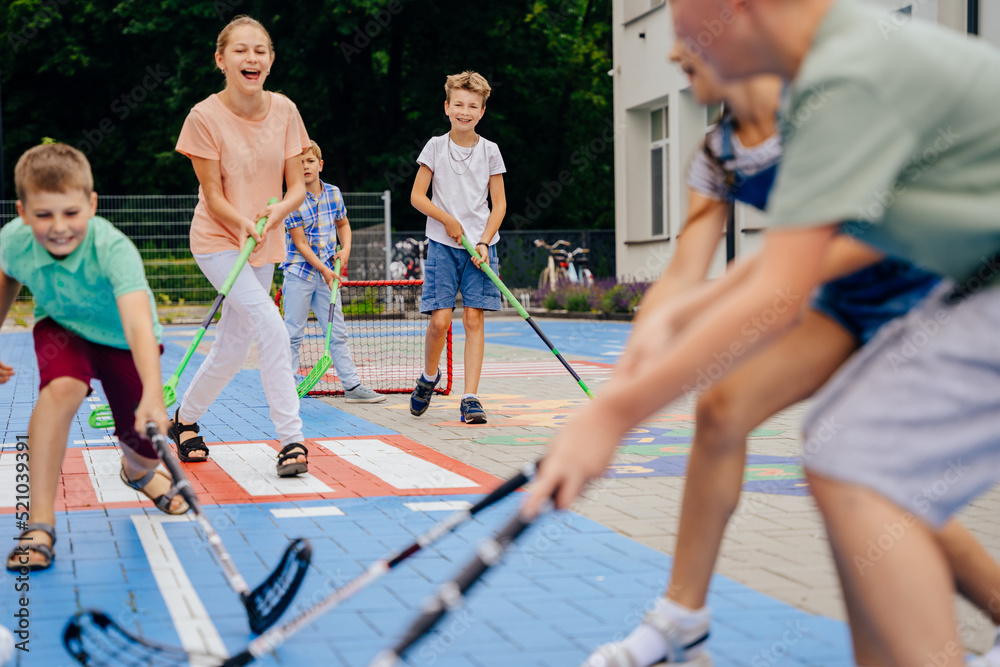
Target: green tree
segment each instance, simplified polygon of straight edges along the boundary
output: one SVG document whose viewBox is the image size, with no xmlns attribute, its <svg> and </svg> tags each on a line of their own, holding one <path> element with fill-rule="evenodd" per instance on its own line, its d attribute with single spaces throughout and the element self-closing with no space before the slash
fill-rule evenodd
<svg viewBox="0 0 1000 667">
<path fill-rule="evenodd" d="M 172 194 L 193 192 L 198 186 L 189 162 L 172 149 L 189 108 L 224 85 L 213 61 L 215 35 L 235 14 L 248 13 L 266 25 L 276 46 L 276 60 L 267 88 L 285 93 L 298 105 L 311 136 L 323 146 L 326 178 L 346 190 L 392 190 L 397 228 L 418 228 L 423 220 L 408 204 L 417 153 L 429 137 L 448 130 L 443 113 L 444 75 L 472 68 L 487 76 L 495 90 L 479 130 L 500 145 L 507 165 L 508 227 L 608 228 L 613 226 L 612 134 L 610 0 L 566 0 L 469 4 L 452 0 L 430 3 L 411 0 L 309 0 L 281 4 L 256 0 L 95 0 L 85 3 L 64 3 L 58 0 L 13 0 L 0 15 L 5 166 L 10 192 L 16 156 L 48 135 L 79 147 L 91 158 L 99 191 L 106 194 Z"/>
</svg>

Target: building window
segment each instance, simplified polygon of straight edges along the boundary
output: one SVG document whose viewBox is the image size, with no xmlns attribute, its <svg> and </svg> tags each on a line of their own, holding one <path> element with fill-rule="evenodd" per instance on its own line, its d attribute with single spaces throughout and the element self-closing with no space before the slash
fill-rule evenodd
<svg viewBox="0 0 1000 667">
<path fill-rule="evenodd" d="M 669 185 L 670 181 L 669 162 L 670 151 L 669 120 L 669 106 L 664 106 L 651 111 L 650 117 L 651 134 L 650 138 L 652 207 L 651 236 L 656 237 L 661 237 L 669 234 Z"/>
<path fill-rule="evenodd" d="M 723 110 L 723 105 L 722 102 L 711 104 L 706 107 L 707 116 L 706 119 L 706 127 L 710 130 L 715 127 L 715 126 L 722 116 Z"/>
</svg>

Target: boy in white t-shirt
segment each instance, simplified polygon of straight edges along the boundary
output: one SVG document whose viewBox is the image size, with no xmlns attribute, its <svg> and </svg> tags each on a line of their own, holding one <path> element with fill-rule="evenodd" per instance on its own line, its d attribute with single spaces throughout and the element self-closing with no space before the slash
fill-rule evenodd
<svg viewBox="0 0 1000 667">
<path fill-rule="evenodd" d="M 418 157 L 419 168 L 411 194 L 411 204 L 427 216 L 426 235 L 430 241 L 425 262 L 421 312 L 431 315 L 425 338 L 425 367 L 410 398 L 410 412 L 417 417 L 426 411 L 440 375 L 437 365 L 444 347 L 458 291 L 462 293 L 465 336 L 464 365 L 464 391 L 461 404 L 461 420 L 466 423 L 486 423 L 486 414 L 477 396 L 484 351 L 484 311 L 500 309 L 500 292 L 479 267 L 486 262 L 498 274 L 499 270 L 495 245 L 499 239 L 498 231 L 506 210 L 503 176 L 506 170 L 498 146 L 477 134 L 475 128 L 483 116 L 491 89 L 486 79 L 477 73 L 468 71 L 446 77 L 444 109 L 451 123 L 450 133 L 430 139 Z M 463 233 L 475 242 L 479 257 L 471 257 L 460 242 Z M 427 196 L 428 186 L 432 188 L 432 199 Z"/>
</svg>

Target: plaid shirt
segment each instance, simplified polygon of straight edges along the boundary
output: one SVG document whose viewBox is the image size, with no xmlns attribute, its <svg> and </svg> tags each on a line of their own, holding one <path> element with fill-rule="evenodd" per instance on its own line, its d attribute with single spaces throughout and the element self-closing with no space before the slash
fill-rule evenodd
<svg viewBox="0 0 1000 667">
<path fill-rule="evenodd" d="M 332 268 L 337 243 L 336 222 L 345 219 L 347 215 L 340 188 L 320 181 L 323 191 L 318 197 L 308 192 L 302 205 L 285 219 L 286 233 L 286 260 L 280 265 L 281 269 L 309 281 L 317 271 L 296 248 L 289 230 L 296 227 L 302 227 L 307 241 L 311 248 L 325 265 Z"/>
</svg>

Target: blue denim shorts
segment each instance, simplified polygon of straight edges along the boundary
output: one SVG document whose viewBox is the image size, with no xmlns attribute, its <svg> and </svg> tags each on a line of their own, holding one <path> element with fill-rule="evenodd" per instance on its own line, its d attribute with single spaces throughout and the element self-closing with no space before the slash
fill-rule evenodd
<svg viewBox="0 0 1000 667">
<path fill-rule="evenodd" d="M 476 267 L 467 251 L 463 248 L 454 248 L 430 239 L 424 266 L 424 280 L 421 301 L 421 313 L 428 313 L 442 309 L 454 309 L 456 305 L 456 295 L 461 291 L 464 307 L 493 311 L 500 310 L 501 303 L 499 290 L 484 272 Z M 490 267 L 499 275 L 499 264 L 495 247 L 490 245 L 489 252 Z"/>
<path fill-rule="evenodd" d="M 878 263 L 821 286 L 814 295 L 812 308 L 832 318 L 863 344 L 867 343 L 879 328 L 887 322 L 908 312 L 926 297 L 929 292 L 939 283 L 940 277 L 903 261 L 887 258 Z"/>
</svg>

